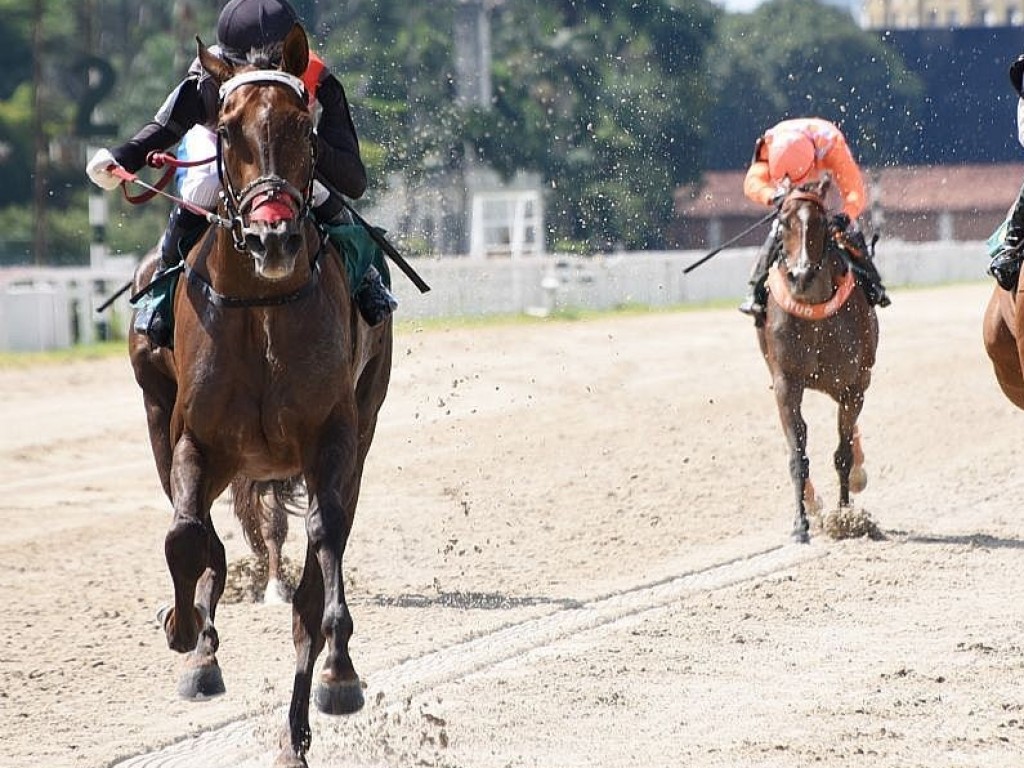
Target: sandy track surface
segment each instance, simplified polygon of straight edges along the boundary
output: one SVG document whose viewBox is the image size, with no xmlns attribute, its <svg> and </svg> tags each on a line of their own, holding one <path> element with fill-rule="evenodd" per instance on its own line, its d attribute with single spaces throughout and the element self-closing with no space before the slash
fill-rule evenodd
<svg viewBox="0 0 1024 768">
<path fill-rule="evenodd" d="M 1019 766 L 1024 749 L 1021 483 L 1014 474 L 1024 418 L 998 392 L 980 341 L 980 319 L 990 287 L 982 284 L 898 293 L 881 315 L 880 355 L 861 421 L 870 480 L 856 504 L 878 523 L 887 538 L 786 544 L 792 516 L 785 447 L 751 324 L 732 309 L 398 333 L 393 385 L 368 466 L 345 568 L 356 629 L 351 651 L 370 693 L 366 709 L 346 719 L 315 718 L 311 766 L 427 765 L 475 768 L 514 766 Z M 167 650 L 153 615 L 171 594 L 161 548 L 169 514 L 150 459 L 140 400 L 126 359 L 0 371 L 0 519 L 0 766 L 100 767 L 116 764 L 162 764 L 147 752 L 227 723 L 245 766 L 268 765 L 292 678 L 289 607 L 225 603 L 218 616 L 227 695 L 198 705 L 175 698 L 176 655 Z M 813 393 L 807 403 L 813 477 L 827 504 L 834 504 L 834 408 Z M 214 514 L 232 560 L 247 555 L 240 532 L 221 502 Z M 301 525 L 295 524 L 288 553 L 299 557 Z"/>
</svg>

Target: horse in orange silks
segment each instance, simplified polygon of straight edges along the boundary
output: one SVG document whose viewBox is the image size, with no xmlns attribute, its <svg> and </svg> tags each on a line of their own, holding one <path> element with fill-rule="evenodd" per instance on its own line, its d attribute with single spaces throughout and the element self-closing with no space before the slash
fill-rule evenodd
<svg viewBox="0 0 1024 768">
<path fill-rule="evenodd" d="M 839 481 L 839 503 L 842 508 L 850 504 L 850 493 L 860 492 L 867 483 L 857 423 L 871 379 L 878 341 L 878 319 L 845 258 L 830 227 L 824 202 L 830 182 L 826 179 L 792 188 L 781 203 L 777 225 L 780 229 L 781 255 L 769 273 L 765 320 L 757 328 L 759 344 L 771 374 L 778 410 L 790 452 L 789 468 L 795 492 L 796 514 L 791 537 L 798 542 L 809 542 L 808 506 L 817 502 L 809 476 L 806 423 L 800 409 L 806 388 L 826 393 L 838 404 L 839 443 L 833 458 Z"/>
</svg>

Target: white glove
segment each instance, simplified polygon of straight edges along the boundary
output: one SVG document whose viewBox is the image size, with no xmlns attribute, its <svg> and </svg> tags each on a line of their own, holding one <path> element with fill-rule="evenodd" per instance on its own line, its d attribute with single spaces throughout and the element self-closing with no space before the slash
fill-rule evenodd
<svg viewBox="0 0 1024 768">
<path fill-rule="evenodd" d="M 325 203 L 328 199 L 330 194 L 324 185 L 316 179 L 313 183 L 312 206 L 316 207 Z"/>
<path fill-rule="evenodd" d="M 99 149 L 87 164 L 86 171 L 91 181 L 104 190 L 113 190 L 121 184 L 122 180 L 107 170 L 112 166 L 118 166 L 117 162 L 108 149 Z"/>
</svg>

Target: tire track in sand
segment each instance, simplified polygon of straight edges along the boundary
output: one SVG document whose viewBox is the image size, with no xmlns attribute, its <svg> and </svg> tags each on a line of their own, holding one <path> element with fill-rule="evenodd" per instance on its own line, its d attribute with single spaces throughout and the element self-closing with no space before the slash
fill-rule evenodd
<svg viewBox="0 0 1024 768">
<path fill-rule="evenodd" d="M 574 635 L 622 621 L 696 595 L 773 574 L 824 556 L 828 552 L 823 546 L 790 544 L 779 546 L 648 585 L 640 586 L 509 626 L 406 661 L 388 669 L 369 673 L 365 696 L 370 707 L 380 694 L 392 700 L 413 696 L 439 684 L 451 682 Z M 200 764 L 207 768 L 246 768 L 257 765 L 269 765 L 273 759 L 273 744 L 266 738 L 283 724 L 288 710 L 285 706 L 270 714 L 241 719 L 159 749 L 115 763 L 110 768 L 192 768 Z"/>
</svg>

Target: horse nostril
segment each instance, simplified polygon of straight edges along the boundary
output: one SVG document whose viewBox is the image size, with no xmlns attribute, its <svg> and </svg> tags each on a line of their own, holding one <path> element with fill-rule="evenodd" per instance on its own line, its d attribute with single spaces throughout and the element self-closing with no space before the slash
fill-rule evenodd
<svg viewBox="0 0 1024 768">
<path fill-rule="evenodd" d="M 293 254 L 298 253 L 304 244 L 304 239 L 300 233 L 293 233 L 286 238 L 284 246 L 287 253 Z"/>
<path fill-rule="evenodd" d="M 245 244 L 247 249 L 251 252 L 257 254 L 265 253 L 265 249 L 263 239 L 257 234 L 250 232 L 245 234 Z"/>
</svg>

